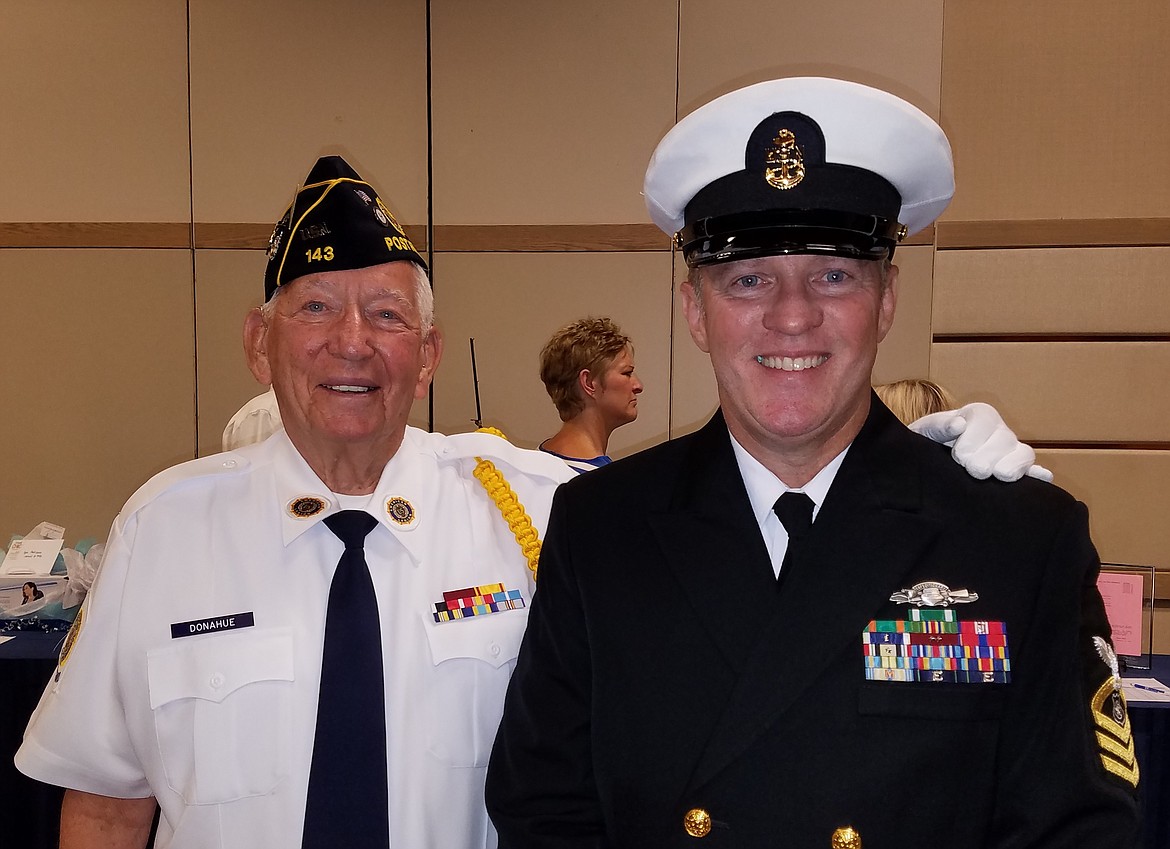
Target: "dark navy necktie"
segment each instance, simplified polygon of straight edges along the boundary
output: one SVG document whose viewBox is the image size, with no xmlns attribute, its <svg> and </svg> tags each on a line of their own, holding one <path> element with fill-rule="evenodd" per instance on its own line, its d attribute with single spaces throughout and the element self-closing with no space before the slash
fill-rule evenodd
<svg viewBox="0 0 1170 849">
<path fill-rule="evenodd" d="M 774 504 L 773 509 L 788 533 L 789 540 L 778 577 L 778 586 L 783 582 L 794 566 L 798 547 L 811 528 L 814 504 L 811 498 L 802 492 L 789 491 L 782 494 Z"/>
<path fill-rule="evenodd" d="M 346 510 L 325 518 L 324 522 L 346 545 L 334 574 L 329 593 L 322 657 L 321 683 L 302 843 L 304 849 L 343 847 L 347 849 L 384 849 L 389 843 L 386 736 L 381 631 L 374 587 L 364 555 L 364 539 L 377 524 L 376 518 L 363 511 Z"/>
</svg>

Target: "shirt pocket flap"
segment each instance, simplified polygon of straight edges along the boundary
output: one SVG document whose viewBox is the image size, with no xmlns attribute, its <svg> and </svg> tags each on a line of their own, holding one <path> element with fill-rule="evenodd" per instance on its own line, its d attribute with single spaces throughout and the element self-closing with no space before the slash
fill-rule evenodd
<svg viewBox="0 0 1170 849">
<path fill-rule="evenodd" d="M 186 642 L 180 642 L 149 652 L 147 658 L 151 710 L 179 699 L 196 698 L 218 703 L 243 686 L 258 681 L 294 681 L 293 633 L 291 628 L 272 628 L 245 632 L 209 635 Z"/>
<path fill-rule="evenodd" d="M 498 668 L 516 659 L 527 622 L 528 609 L 524 608 L 448 622 L 435 623 L 432 618 L 423 616 L 428 626 L 426 630 L 433 663 L 437 665 L 453 658 L 469 658 L 479 660 Z"/>
<path fill-rule="evenodd" d="M 1007 694 L 1003 685 L 942 685 L 930 684 L 918 686 L 901 683 L 863 685 L 859 695 L 859 713 L 864 716 L 904 717 L 912 719 L 970 721 L 996 719 L 1001 715 Z"/>
</svg>

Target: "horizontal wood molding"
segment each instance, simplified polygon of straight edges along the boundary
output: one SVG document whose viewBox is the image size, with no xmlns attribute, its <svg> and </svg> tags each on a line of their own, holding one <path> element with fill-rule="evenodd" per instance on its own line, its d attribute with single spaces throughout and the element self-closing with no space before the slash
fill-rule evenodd
<svg viewBox="0 0 1170 849">
<path fill-rule="evenodd" d="M 935 334 L 932 338 L 934 343 L 1003 343 L 1026 342 L 1153 342 L 1161 343 L 1170 342 L 1170 333 L 1102 333 L 978 333 L 974 334 L 942 333 Z"/>
<path fill-rule="evenodd" d="M 1133 247 L 1170 245 L 1170 218 L 1135 218 L 1131 219 L 1074 219 L 995 221 L 943 221 L 936 223 L 938 250 L 965 249 L 996 249 L 1058 247 Z"/>
<path fill-rule="evenodd" d="M 255 249 L 266 250 L 273 231 L 273 224 L 241 223 L 208 223 L 195 223 L 195 248 L 200 249 Z M 422 225 L 404 225 L 404 230 L 419 251 L 426 251 L 426 228 Z"/>
<path fill-rule="evenodd" d="M 98 248 L 191 249 L 191 227 L 190 223 L 121 222 L 19 222 L 15 223 L 0 223 L 0 248 Z"/>
<path fill-rule="evenodd" d="M 0 222 L 0 248 L 100 248 L 241 249 L 266 249 L 272 223 L 197 222 L 194 227 L 184 222 Z M 907 239 L 903 246 L 935 246 L 941 250 L 964 250 L 1033 248 L 1170 246 L 1170 218 L 1133 219 L 1029 220 L 1025 221 L 942 221 Z M 671 241 L 652 223 L 623 224 L 435 225 L 433 250 L 451 252 L 572 252 L 669 251 Z M 405 231 L 420 250 L 426 250 L 426 226 L 406 224 Z"/>
<path fill-rule="evenodd" d="M 436 252 L 539 252 L 578 251 L 666 251 L 670 249 L 670 239 L 653 224 L 574 224 L 570 225 L 435 225 L 434 248 Z"/>
</svg>

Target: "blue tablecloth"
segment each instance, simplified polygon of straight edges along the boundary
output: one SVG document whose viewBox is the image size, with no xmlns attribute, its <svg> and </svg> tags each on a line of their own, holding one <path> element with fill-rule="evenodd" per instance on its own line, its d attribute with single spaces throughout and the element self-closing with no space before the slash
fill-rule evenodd
<svg viewBox="0 0 1170 849">
<path fill-rule="evenodd" d="M 1129 712 L 1134 731 L 1136 752 L 1141 773 L 1139 785 L 1143 804 L 1144 831 L 1146 836 L 1145 849 L 1170 849 L 1170 703 L 1162 702 L 1153 703 L 1129 702 Z M 1170 655 L 1154 655 L 1150 670 L 1132 668 L 1125 673 L 1127 678 L 1156 678 L 1164 684 L 1170 685 Z"/>
</svg>

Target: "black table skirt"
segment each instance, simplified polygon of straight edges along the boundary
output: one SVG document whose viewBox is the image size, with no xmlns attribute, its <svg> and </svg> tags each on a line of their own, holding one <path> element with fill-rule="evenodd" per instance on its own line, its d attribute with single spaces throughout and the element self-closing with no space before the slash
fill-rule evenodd
<svg viewBox="0 0 1170 849">
<path fill-rule="evenodd" d="M 62 790 L 27 778 L 18 772 L 12 762 L 28 720 L 56 666 L 56 656 L 64 634 L 22 634 L 15 639 L 0 645 L 0 796 L 7 814 L 3 831 L 6 845 L 28 849 L 52 849 L 58 845 L 59 817 Z M 1130 712 L 1141 775 L 1140 786 L 1143 808 L 1145 849 L 1170 849 L 1170 703 L 1147 704 L 1132 703 Z M 1155 677 L 1170 685 L 1170 656 L 1156 656 L 1150 670 L 1131 670 L 1128 674 L 1135 677 Z"/>
</svg>

